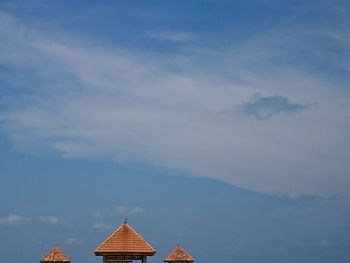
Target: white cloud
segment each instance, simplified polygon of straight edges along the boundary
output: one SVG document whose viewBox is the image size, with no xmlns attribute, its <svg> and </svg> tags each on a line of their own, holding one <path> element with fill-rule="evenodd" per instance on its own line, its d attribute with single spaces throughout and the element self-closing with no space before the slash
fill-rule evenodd
<svg viewBox="0 0 350 263">
<path fill-rule="evenodd" d="M 60 32 L 55 32 L 55 38 L 50 38 L 50 34 L 38 32 L 25 26 L 12 17 L 0 12 L 1 35 L 0 58 L 3 64 L 11 66 L 14 76 L 9 75 L 7 82 L 16 85 L 25 85 L 26 92 L 16 95 L 0 112 L 1 127 L 10 137 L 18 149 L 25 151 L 52 150 L 67 158 L 82 157 L 102 157 L 126 163 L 136 163 L 179 170 L 197 176 L 216 178 L 246 188 L 266 192 L 321 194 L 347 193 L 349 186 L 350 124 L 348 120 L 349 106 L 344 79 L 332 79 L 295 65 L 290 61 L 298 52 L 298 43 L 308 44 L 310 49 L 319 47 L 313 41 L 305 38 L 308 32 L 290 31 L 290 35 L 285 35 L 284 30 L 250 39 L 241 44 L 222 50 L 191 50 L 191 55 L 185 52 L 174 54 L 158 54 L 137 53 L 118 48 L 93 47 L 67 40 L 57 41 Z M 267 97 L 278 95 L 299 103 L 318 102 L 312 109 L 301 111 L 291 116 L 279 116 L 263 121 L 254 120 L 235 115 L 227 116 L 221 112 L 244 102 L 256 92 L 261 92 Z M 125 214 L 131 210 L 119 208 L 119 214 Z M 342 36 L 342 43 L 349 43 L 350 38 Z M 322 37 L 329 38 L 328 32 L 322 33 Z M 343 65 L 345 71 L 350 69 Z"/>
<path fill-rule="evenodd" d="M 47 224 L 57 224 L 59 220 L 58 219 L 57 217 L 53 216 L 39 216 L 38 220 L 39 218 L 39 222 L 40 221 Z"/>
<path fill-rule="evenodd" d="M 138 206 L 134 207 L 121 206 L 117 206 L 119 207 L 116 207 L 116 210 L 117 214 L 122 215 L 136 214 L 140 214 L 144 212 L 144 210 L 143 208 Z"/>
<path fill-rule="evenodd" d="M 100 218 L 102 215 L 101 211 L 98 211 L 98 210 L 94 212 L 93 215 L 94 218 Z"/>
<path fill-rule="evenodd" d="M 144 209 L 141 207 L 135 207 L 131 209 L 131 214 L 139 214 L 144 212 Z"/>
<path fill-rule="evenodd" d="M 128 208 L 124 206 L 120 206 L 116 207 L 116 211 L 118 215 L 119 214 L 122 215 L 127 214 L 128 210 Z"/>
<path fill-rule="evenodd" d="M 186 32 L 172 31 L 169 31 L 165 32 L 151 32 L 146 35 L 150 38 L 163 41 L 168 41 L 178 43 L 182 43 L 191 42 L 197 39 L 197 36 L 192 33 Z"/>
<path fill-rule="evenodd" d="M 4 217 L 0 217 L 0 225 L 8 226 L 11 225 L 17 225 L 23 223 L 23 219 L 20 215 L 16 214 L 8 214 L 8 215 Z"/>
<path fill-rule="evenodd" d="M 109 229 L 111 228 L 111 224 L 104 222 L 96 222 L 93 224 L 93 228 L 95 229 L 102 230 Z"/>
<path fill-rule="evenodd" d="M 64 244 L 69 245 L 73 245 L 71 246 L 75 245 L 79 245 L 82 244 L 82 240 L 71 237 L 68 238 L 64 240 Z"/>
<path fill-rule="evenodd" d="M 320 242 L 320 246 L 325 247 L 330 247 L 331 246 L 331 242 L 327 240 L 321 240 Z"/>
</svg>

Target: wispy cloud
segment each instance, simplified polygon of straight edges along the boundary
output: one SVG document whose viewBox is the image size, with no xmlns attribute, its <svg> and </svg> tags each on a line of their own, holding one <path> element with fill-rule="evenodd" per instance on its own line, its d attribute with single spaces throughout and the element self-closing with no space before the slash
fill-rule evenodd
<svg viewBox="0 0 350 263">
<path fill-rule="evenodd" d="M 321 240 L 320 242 L 320 246 L 325 247 L 331 247 L 332 244 L 331 243 L 329 240 Z"/>
<path fill-rule="evenodd" d="M 92 227 L 95 229 L 102 230 L 109 229 L 111 228 L 111 224 L 110 223 L 102 222 L 95 222 Z"/>
<path fill-rule="evenodd" d="M 8 214 L 8 215 L 4 217 L 0 217 L 0 225 L 7 226 L 16 225 L 20 224 L 24 222 L 24 220 L 20 215 L 16 214 Z"/>
<path fill-rule="evenodd" d="M 131 214 L 139 214 L 144 212 L 144 208 L 140 207 L 135 207 L 131 209 Z"/>
<path fill-rule="evenodd" d="M 151 32 L 147 34 L 148 37 L 157 40 L 162 41 L 166 41 L 178 43 L 186 43 L 191 42 L 197 39 L 197 36 L 192 33 L 186 32 L 168 31 L 166 32 Z"/>
<path fill-rule="evenodd" d="M 116 211 L 117 213 L 122 215 L 127 213 L 128 209 L 127 207 L 123 206 L 118 206 L 117 208 L 116 206 Z"/>
<path fill-rule="evenodd" d="M 56 224 L 60 221 L 59 220 L 57 217 L 50 215 L 52 216 L 39 216 L 38 218 L 40 222 L 48 224 Z"/>
<path fill-rule="evenodd" d="M 78 245 L 82 244 L 82 240 L 72 237 L 70 237 L 64 240 L 64 244 L 72 246 Z"/>
<path fill-rule="evenodd" d="M 1 129 L 6 132 L 17 148 L 24 151 L 55 151 L 67 158 L 102 157 L 125 163 L 135 163 L 184 171 L 194 176 L 212 177 L 243 187 L 266 192 L 330 194 L 347 192 L 350 180 L 346 175 L 350 168 L 348 160 L 350 146 L 348 114 L 349 110 L 348 95 L 344 88 L 346 78 L 325 77 L 324 71 L 310 70 L 296 63 L 294 59 L 302 48 L 318 48 L 321 57 L 324 50 L 313 43 L 305 29 L 290 31 L 286 36 L 284 28 L 278 32 L 263 34 L 227 48 L 213 50 L 193 49 L 171 54 L 151 54 L 142 51 L 136 52 L 117 47 L 92 46 L 61 36 L 63 32 L 55 32 L 55 37 L 24 25 L 18 19 L 0 12 L 0 55 L 1 63 L 7 65 L 9 72 L 4 74 L 13 91 L 7 93 L 0 113 Z M 224 116 L 222 111 L 241 104 L 248 114 L 271 117 L 269 122 L 238 116 Z M 347 37 L 337 39 L 329 35 L 329 30 L 316 33 L 345 48 L 349 42 Z M 264 94 L 278 94 L 246 102 L 247 98 L 258 91 Z M 301 110 L 308 101 L 317 101 L 318 105 L 308 110 Z M 299 113 L 290 118 L 283 113 L 295 111 Z M 317 63 L 318 56 L 307 59 Z M 347 56 L 348 52 L 342 52 L 342 56 Z M 336 61 L 339 56 L 334 54 Z"/>
<path fill-rule="evenodd" d="M 116 207 L 116 210 L 117 214 L 122 215 L 135 214 L 139 214 L 144 212 L 144 210 L 143 208 L 138 206 L 134 207 L 121 206 L 117 206 L 119 207 Z"/>
</svg>

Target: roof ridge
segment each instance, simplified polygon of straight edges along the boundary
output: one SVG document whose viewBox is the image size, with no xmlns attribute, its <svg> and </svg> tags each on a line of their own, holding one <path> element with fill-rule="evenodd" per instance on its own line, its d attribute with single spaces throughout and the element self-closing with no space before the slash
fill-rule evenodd
<svg viewBox="0 0 350 263">
<path fill-rule="evenodd" d="M 128 223 L 123 223 L 123 224 L 119 226 L 116 230 L 105 239 L 105 241 L 98 246 L 95 251 L 97 251 L 112 238 L 114 235 L 115 234 L 126 224 Z"/>
<path fill-rule="evenodd" d="M 166 262 L 193 262 L 194 260 L 192 256 L 182 247 L 178 244 L 170 253 L 164 260 Z"/>
<path fill-rule="evenodd" d="M 110 252 L 113 253 L 115 252 L 120 253 L 124 252 L 129 253 L 137 252 L 144 253 L 149 253 L 153 254 L 156 252 L 152 245 L 145 240 L 139 233 L 128 224 L 125 222 L 114 231 L 96 248 L 95 253 L 97 255 L 101 253 L 106 253 Z"/>
<path fill-rule="evenodd" d="M 70 262 L 70 258 L 66 255 L 64 253 L 58 246 L 55 246 L 46 254 L 41 258 L 41 262 Z M 57 257 L 58 255 L 58 259 Z"/>
<path fill-rule="evenodd" d="M 127 225 L 129 228 L 130 229 L 141 239 L 154 251 L 156 250 L 141 236 L 138 232 L 137 232 L 129 225 L 126 223 L 124 224 Z"/>
</svg>

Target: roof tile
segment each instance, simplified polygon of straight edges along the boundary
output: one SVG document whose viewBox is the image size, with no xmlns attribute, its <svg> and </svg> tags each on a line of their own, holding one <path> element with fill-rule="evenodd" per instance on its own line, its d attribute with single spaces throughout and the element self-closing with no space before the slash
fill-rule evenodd
<svg viewBox="0 0 350 263">
<path fill-rule="evenodd" d="M 70 260 L 62 251 L 59 247 L 54 247 L 49 253 L 42 257 L 41 262 L 70 262 Z"/>
<path fill-rule="evenodd" d="M 192 256 L 181 247 L 178 245 L 165 259 L 164 261 L 167 262 L 193 262 L 194 260 Z"/>
<path fill-rule="evenodd" d="M 156 252 L 150 244 L 145 240 L 130 226 L 126 223 L 124 223 L 103 242 L 95 251 L 95 255 L 100 255 L 104 253 L 124 253 L 145 254 L 152 254 L 152 256 Z"/>
</svg>

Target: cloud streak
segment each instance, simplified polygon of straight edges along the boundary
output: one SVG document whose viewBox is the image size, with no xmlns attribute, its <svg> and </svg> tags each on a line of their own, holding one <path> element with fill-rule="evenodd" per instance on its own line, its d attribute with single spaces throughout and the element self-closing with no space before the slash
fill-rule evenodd
<svg viewBox="0 0 350 263">
<path fill-rule="evenodd" d="M 177 43 L 185 43 L 192 42 L 198 38 L 193 34 L 188 32 L 152 32 L 146 35 L 148 36 L 148 37 L 156 40 L 163 41 L 167 41 Z"/>
<path fill-rule="evenodd" d="M 118 206 L 116 209 L 117 214 L 121 215 L 125 215 L 140 214 L 144 212 L 144 210 L 143 208 L 138 206 L 134 207 Z"/>
<path fill-rule="evenodd" d="M 64 244 L 71 246 L 81 245 L 82 244 L 82 240 L 72 237 L 70 237 L 64 240 Z"/>
<path fill-rule="evenodd" d="M 57 217 L 53 216 L 39 216 L 39 218 L 38 218 L 40 222 L 48 224 L 56 224 L 60 221 L 59 220 Z"/>
<path fill-rule="evenodd" d="M 104 230 L 109 229 L 111 228 L 111 224 L 104 222 L 95 222 L 92 227 L 95 229 L 100 230 Z"/>
<path fill-rule="evenodd" d="M 347 96 L 343 94 L 342 80 L 325 79 L 322 74 L 312 73 L 290 63 L 284 64 L 282 56 L 291 60 L 295 51 L 289 49 L 287 45 L 278 45 L 282 40 L 286 43 L 303 40 L 303 36 L 281 38 L 280 33 L 249 39 L 243 44 L 220 50 L 191 49 L 172 54 L 150 54 L 141 50 L 133 51 L 116 47 L 90 46 L 68 38 L 61 32 L 55 32 L 56 36 L 62 35 L 61 40 L 22 24 L 19 20 L 5 13 L 0 13 L 1 28 L 0 61 L 10 69 L 4 76 L 9 84 L 8 91 L 2 98 L 0 116 L 1 128 L 10 138 L 18 149 L 25 151 L 54 151 L 66 158 L 102 157 L 125 163 L 134 163 L 183 171 L 192 175 L 215 178 L 243 187 L 265 192 L 330 194 L 346 192 L 350 182 L 347 174 L 350 168 L 347 159 L 350 149 Z M 241 104 L 246 114 L 270 120 L 265 122 L 239 115 L 227 116 L 221 112 Z M 318 101 L 318 105 L 307 111 L 303 110 L 303 102 Z M 268 95 L 252 101 L 246 100 L 258 91 Z M 291 118 L 281 113 L 298 112 Z"/>
<path fill-rule="evenodd" d="M 23 223 L 23 219 L 20 215 L 16 214 L 8 214 L 7 216 L 3 217 L 0 218 L 0 225 L 7 226 L 17 225 Z"/>
</svg>

